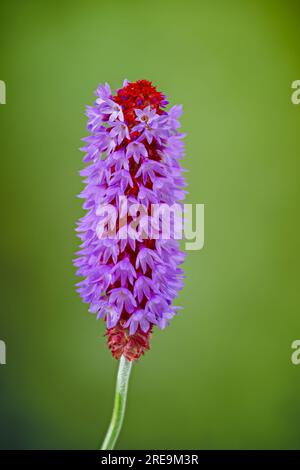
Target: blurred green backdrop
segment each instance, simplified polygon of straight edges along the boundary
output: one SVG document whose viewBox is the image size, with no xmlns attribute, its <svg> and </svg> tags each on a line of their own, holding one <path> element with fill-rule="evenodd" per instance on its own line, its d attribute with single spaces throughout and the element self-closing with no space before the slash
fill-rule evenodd
<svg viewBox="0 0 300 470">
<path fill-rule="evenodd" d="M 183 126 L 186 137 L 189 195 L 186 202 L 205 204 L 205 248 L 201 251 L 188 253 L 186 264 L 186 286 L 178 301 L 185 308 L 164 332 L 154 331 L 151 350 L 133 369 L 126 420 L 118 445 L 119 449 L 183 449 L 300 448 L 300 368 L 290 362 L 292 340 L 300 338 L 299 247 L 300 106 L 291 105 L 291 81 L 300 79 L 299 32 L 299 2 L 179 1 L 29 1 L 3 0 L 0 7 L 0 78 L 7 84 L 7 105 L 0 106 L 2 219 L 1 242 L 1 309 L 0 338 L 7 343 L 7 366 L 0 366 L 0 447 L 5 448 L 97 448 L 110 420 L 117 365 L 106 348 L 103 324 L 90 315 L 74 291 L 75 276 L 71 261 L 78 242 L 74 234 L 74 223 L 82 213 L 80 200 L 75 197 L 82 187 L 78 171 L 81 167 L 80 138 L 86 135 L 84 106 L 93 102 L 93 90 L 104 80 L 119 88 L 123 80 L 150 79 L 176 103 L 184 104 Z"/>
</svg>

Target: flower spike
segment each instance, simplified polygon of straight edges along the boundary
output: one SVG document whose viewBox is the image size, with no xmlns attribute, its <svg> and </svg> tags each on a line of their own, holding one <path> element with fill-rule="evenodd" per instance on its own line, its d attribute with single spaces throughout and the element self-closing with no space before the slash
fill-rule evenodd
<svg viewBox="0 0 300 470">
<path fill-rule="evenodd" d="M 74 264 L 77 268 L 77 275 L 84 278 L 78 285 L 78 291 L 83 301 L 89 304 L 89 311 L 106 322 L 107 332 L 107 343 L 113 356 L 118 360 L 123 356 L 127 361 L 136 361 L 150 348 L 150 338 L 154 327 L 165 328 L 178 309 L 172 305 L 182 285 L 183 274 L 179 266 L 185 258 L 171 229 L 167 238 L 161 234 L 166 222 L 154 221 L 153 205 L 161 205 L 171 207 L 184 199 L 185 193 L 183 189 L 185 183 L 179 161 L 183 158 L 184 150 L 179 120 L 182 110 L 181 106 L 173 106 L 168 112 L 166 97 L 147 80 L 132 82 L 125 80 L 122 87 L 113 94 L 108 83 L 98 86 L 95 104 L 87 108 L 89 136 L 84 139 L 85 145 L 82 150 L 86 153 L 83 160 L 88 165 L 80 172 L 84 179 L 85 187 L 80 196 L 84 199 L 84 208 L 87 212 L 79 221 L 77 231 L 82 243 Z"/>
</svg>

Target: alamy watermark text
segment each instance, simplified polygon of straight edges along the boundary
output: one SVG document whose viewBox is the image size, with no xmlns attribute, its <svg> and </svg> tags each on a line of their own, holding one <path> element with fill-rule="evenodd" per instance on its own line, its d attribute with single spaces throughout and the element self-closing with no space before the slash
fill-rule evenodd
<svg viewBox="0 0 300 470">
<path fill-rule="evenodd" d="M 6 345 L 4 341 L 2 340 L 0 340 L 0 365 L 5 365 L 6 363 Z"/>
<path fill-rule="evenodd" d="M 0 80 L 0 104 L 6 104 L 6 85 L 4 81 L 2 80 Z"/>
</svg>

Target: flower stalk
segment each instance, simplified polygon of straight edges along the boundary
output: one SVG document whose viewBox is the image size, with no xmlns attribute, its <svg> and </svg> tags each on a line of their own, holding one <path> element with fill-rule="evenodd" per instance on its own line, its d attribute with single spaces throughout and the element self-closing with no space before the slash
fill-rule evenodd
<svg viewBox="0 0 300 470">
<path fill-rule="evenodd" d="M 122 425 L 124 419 L 126 404 L 128 385 L 132 364 L 132 362 L 128 361 L 123 355 L 120 359 L 118 372 L 114 403 L 112 416 L 110 424 L 101 448 L 101 450 L 113 450 L 117 441 Z"/>
</svg>

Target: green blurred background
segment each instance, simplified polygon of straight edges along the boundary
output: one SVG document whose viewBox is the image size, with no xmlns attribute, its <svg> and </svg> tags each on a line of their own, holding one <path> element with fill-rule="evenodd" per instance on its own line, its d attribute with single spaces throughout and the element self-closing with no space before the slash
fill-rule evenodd
<svg viewBox="0 0 300 470">
<path fill-rule="evenodd" d="M 291 82 L 300 78 L 299 2 L 181 1 L 29 1 L 3 0 L 0 7 L 0 77 L 7 85 L 7 105 L 0 106 L 2 227 L 1 234 L 1 305 L 0 338 L 7 343 L 7 365 L 0 367 L 0 447 L 5 448 L 97 448 L 110 419 L 117 364 L 106 347 L 103 324 L 88 313 L 74 290 L 75 278 L 71 260 L 79 242 L 74 235 L 74 222 L 82 215 L 81 202 L 75 197 L 83 187 L 78 172 L 81 168 L 80 138 L 86 135 L 84 106 L 92 103 L 94 90 L 100 82 L 108 81 L 113 88 L 121 86 L 123 80 L 149 79 L 168 95 L 171 102 L 184 104 L 183 129 L 188 133 L 186 140 L 189 193 L 187 203 L 205 203 L 205 248 L 201 251 L 188 253 L 185 269 L 187 283 L 177 302 L 185 307 L 166 330 L 154 332 L 151 351 L 133 367 L 125 424 L 118 444 L 118 449 L 223 449 L 300 448 L 300 368 L 290 362 L 292 340 L 300 338 L 299 247 L 300 106 L 291 105 Z"/>
</svg>

